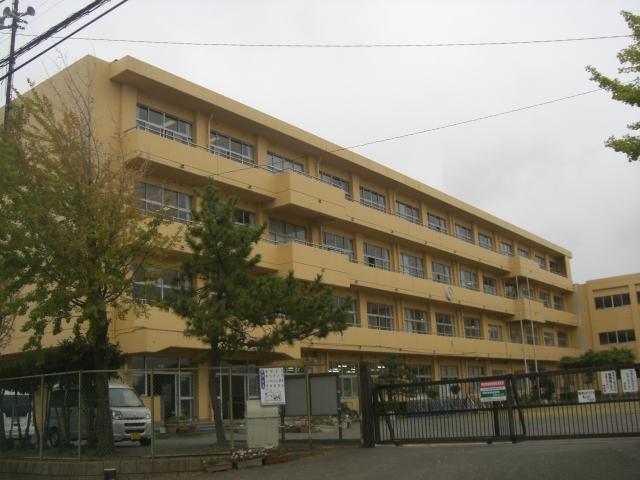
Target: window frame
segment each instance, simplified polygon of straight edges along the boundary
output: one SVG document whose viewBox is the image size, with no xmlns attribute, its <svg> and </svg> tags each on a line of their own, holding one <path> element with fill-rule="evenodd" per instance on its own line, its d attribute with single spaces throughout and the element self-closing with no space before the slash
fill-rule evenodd
<svg viewBox="0 0 640 480">
<path fill-rule="evenodd" d="M 432 280 L 438 283 L 446 284 L 451 285 L 452 280 L 451 269 L 449 265 L 441 263 L 436 261 L 432 261 Z M 436 271 L 436 266 L 438 266 L 438 270 L 440 270 L 440 266 L 444 272 Z"/>
<path fill-rule="evenodd" d="M 448 230 L 447 221 L 445 218 L 438 215 L 434 213 L 428 212 L 427 215 L 427 227 L 432 230 L 442 233 L 448 234 Z"/>
<path fill-rule="evenodd" d="M 370 189 L 366 187 L 360 186 L 360 204 L 373 209 L 386 213 L 387 210 L 386 205 L 386 196 L 376 191 Z"/>
<path fill-rule="evenodd" d="M 306 245 L 307 239 L 306 232 L 307 230 L 305 226 L 298 225 L 274 218 L 269 218 L 268 226 L 269 228 L 269 240 L 276 245 L 285 244 L 292 242 L 299 243 L 305 243 Z M 284 231 L 282 232 L 273 230 L 273 226 L 277 224 L 282 224 Z M 299 238 L 298 234 L 302 232 L 304 238 Z M 292 228 L 293 231 L 289 232 L 287 231 Z"/>
<path fill-rule="evenodd" d="M 482 339 L 482 321 L 480 318 L 472 317 L 463 317 L 463 321 L 464 337 L 472 339 Z"/>
<path fill-rule="evenodd" d="M 373 268 L 377 268 L 388 271 L 391 270 L 390 255 L 389 249 L 378 245 L 372 244 L 365 242 L 363 245 L 363 262 L 367 265 Z M 373 248 L 374 253 L 369 253 L 367 252 Z M 377 253 L 382 253 L 382 256 L 377 256 Z M 380 252 L 375 251 L 377 248 Z"/>
<path fill-rule="evenodd" d="M 436 332 L 437 336 L 456 337 L 456 327 L 455 316 L 451 314 L 436 312 L 435 316 L 436 318 Z"/>
<path fill-rule="evenodd" d="M 292 171 L 296 173 L 304 173 L 305 169 L 303 164 L 295 161 L 284 156 L 270 151 L 267 151 L 267 169 L 273 173 L 281 173 L 287 171 Z"/>
<path fill-rule="evenodd" d="M 473 234 L 473 229 L 466 226 L 462 224 L 456 223 L 454 225 L 455 237 L 461 240 L 465 241 L 469 243 L 474 243 Z"/>
<path fill-rule="evenodd" d="M 367 320 L 368 328 L 372 329 L 394 331 L 395 329 L 395 318 L 393 305 L 376 302 L 371 302 L 367 301 Z M 386 311 L 386 313 L 380 313 Z M 375 312 L 371 310 L 376 310 Z"/>
<path fill-rule="evenodd" d="M 255 148 L 253 144 L 244 141 L 215 130 L 210 130 L 209 135 L 209 147 L 211 152 L 215 154 L 246 165 L 255 165 Z M 216 144 L 217 139 L 227 139 L 227 147 Z M 240 146 L 240 153 L 233 151 L 232 146 L 232 142 Z M 251 154 L 246 154 L 247 150 Z"/>
<path fill-rule="evenodd" d="M 404 315 L 405 331 L 410 333 L 425 334 L 431 334 L 430 327 L 429 316 L 427 311 L 418 308 L 406 307 L 404 309 Z M 422 314 L 422 318 L 418 318 L 417 313 Z"/>
<path fill-rule="evenodd" d="M 424 259 L 420 257 L 412 255 L 407 253 L 401 252 L 400 255 L 400 273 L 406 274 L 418 278 L 425 278 L 424 263 Z M 409 261 L 408 263 L 405 261 Z M 414 264 L 410 264 L 413 262 Z"/>
<path fill-rule="evenodd" d="M 396 209 L 395 214 L 399 217 L 412 223 L 420 225 L 421 223 L 420 216 L 420 212 L 419 208 L 413 206 L 402 201 L 396 200 Z"/>
</svg>

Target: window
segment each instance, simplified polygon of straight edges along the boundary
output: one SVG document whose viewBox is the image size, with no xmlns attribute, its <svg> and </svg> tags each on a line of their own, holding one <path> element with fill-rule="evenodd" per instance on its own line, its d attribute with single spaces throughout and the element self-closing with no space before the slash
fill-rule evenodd
<svg viewBox="0 0 640 480">
<path fill-rule="evenodd" d="M 529 254 L 528 250 L 524 249 L 519 247 L 517 250 L 517 254 L 522 257 L 529 258 Z"/>
<path fill-rule="evenodd" d="M 444 365 L 440 366 L 440 380 L 457 379 L 458 377 L 458 367 L 454 365 Z"/>
<path fill-rule="evenodd" d="M 455 236 L 460 239 L 469 242 L 473 243 L 473 234 L 472 229 L 471 229 L 467 227 L 456 223 L 455 226 Z"/>
<path fill-rule="evenodd" d="M 550 301 L 549 292 L 545 291 L 540 291 L 539 294 L 539 298 L 540 300 L 546 308 L 550 308 Z"/>
<path fill-rule="evenodd" d="M 564 271 L 561 269 L 561 265 L 559 261 L 557 260 L 549 260 L 549 270 L 553 273 L 564 275 Z"/>
<path fill-rule="evenodd" d="M 506 375 L 507 371 L 504 369 L 492 369 L 492 375 L 497 376 L 502 375 Z"/>
<path fill-rule="evenodd" d="M 372 190 L 367 189 L 363 187 L 360 187 L 360 203 L 365 206 L 384 212 L 386 211 L 386 205 L 385 196 L 376 192 Z"/>
<path fill-rule="evenodd" d="M 638 291 L 637 293 L 636 291 L 637 301 L 640 305 L 640 291 Z"/>
<path fill-rule="evenodd" d="M 474 318 L 466 317 L 463 319 L 464 323 L 464 334 L 466 338 L 471 338 L 478 339 L 482 338 L 481 323 L 480 319 Z"/>
<path fill-rule="evenodd" d="M 346 312 L 348 316 L 347 320 L 347 324 L 353 326 L 358 326 L 357 315 L 355 309 L 355 301 L 352 301 L 351 308 L 348 310 Z M 346 297 L 342 297 L 336 296 L 334 299 L 334 304 L 336 308 L 340 307 L 346 302 Z"/>
<path fill-rule="evenodd" d="M 546 262 L 545 258 L 541 256 L 537 255 L 535 255 L 534 259 L 539 266 L 540 268 L 545 270 L 547 269 Z"/>
<path fill-rule="evenodd" d="M 559 310 L 564 310 L 564 300 L 562 296 L 558 295 L 553 295 L 553 301 L 554 309 Z"/>
<path fill-rule="evenodd" d="M 460 285 L 462 288 L 476 290 L 478 289 L 477 273 L 475 272 L 460 269 Z"/>
<path fill-rule="evenodd" d="M 418 257 L 403 253 L 400 253 L 400 273 L 407 274 L 416 277 L 420 278 L 424 278 L 424 266 L 423 259 Z"/>
<path fill-rule="evenodd" d="M 555 346 L 555 334 L 552 332 L 544 332 L 543 335 L 543 341 L 545 346 Z"/>
<path fill-rule="evenodd" d="M 436 319 L 437 335 L 442 336 L 455 336 L 456 334 L 455 323 L 453 315 L 448 314 L 436 313 Z"/>
<path fill-rule="evenodd" d="M 558 331 L 557 334 L 558 346 L 561 347 L 568 347 L 569 345 L 568 333 L 563 331 Z"/>
<path fill-rule="evenodd" d="M 635 342 L 636 338 L 634 329 L 624 330 L 617 331 L 603 332 L 599 333 L 600 344 L 603 345 L 620 343 Z"/>
<path fill-rule="evenodd" d="M 595 308 L 598 309 L 613 308 L 623 306 L 630 305 L 630 297 L 629 293 L 624 293 L 622 294 L 609 295 L 603 296 L 595 297 Z"/>
<path fill-rule="evenodd" d="M 434 281 L 441 283 L 450 284 L 451 282 L 451 275 L 450 266 L 446 265 L 436 262 L 432 262 L 432 276 Z"/>
<path fill-rule="evenodd" d="M 533 290 L 529 288 L 525 287 L 522 287 L 521 290 L 521 296 L 524 298 L 530 299 L 534 299 L 533 292 Z"/>
<path fill-rule="evenodd" d="M 386 270 L 390 270 L 389 250 L 385 248 L 378 246 L 370 244 L 364 243 L 364 263 L 372 267 Z"/>
<path fill-rule="evenodd" d="M 521 326 L 519 325 L 511 325 L 510 328 L 510 339 L 512 343 L 523 343 Z"/>
<path fill-rule="evenodd" d="M 288 170 L 292 170 L 295 172 L 302 173 L 304 172 L 304 168 L 303 164 L 294 161 L 274 153 L 268 151 L 267 158 L 267 167 L 270 171 L 275 172 L 280 172 Z"/>
<path fill-rule="evenodd" d="M 420 224 L 420 216 L 419 209 L 417 208 L 399 201 L 396 201 L 396 215 L 404 219 L 416 224 Z"/>
<path fill-rule="evenodd" d="M 237 208 L 234 214 L 235 223 L 239 225 L 245 225 L 255 227 L 256 223 L 256 213 Z"/>
<path fill-rule="evenodd" d="M 493 324 L 489 324 L 488 326 L 488 330 L 489 340 L 494 341 L 502 341 L 503 336 L 502 335 L 502 326 Z"/>
<path fill-rule="evenodd" d="M 480 366 L 469 366 L 468 369 L 468 378 L 476 378 L 483 377 L 484 375 L 484 367 Z"/>
<path fill-rule="evenodd" d="M 136 302 L 147 304 L 156 302 L 169 303 L 175 302 L 179 289 L 188 281 L 180 272 L 173 270 L 168 270 L 162 273 L 163 274 L 156 278 L 151 269 L 147 270 L 139 266 L 134 273 L 133 288 L 133 297 Z"/>
<path fill-rule="evenodd" d="M 144 182 L 139 182 L 138 194 L 140 201 L 140 208 L 145 211 L 153 212 L 163 208 L 167 208 L 167 216 L 176 221 L 189 224 L 192 220 L 192 197 L 187 194 L 167 189 Z"/>
<path fill-rule="evenodd" d="M 412 378 L 417 382 L 421 382 L 430 381 L 432 378 L 432 369 L 431 365 L 408 365 L 408 369 Z"/>
<path fill-rule="evenodd" d="M 505 295 L 507 298 L 511 298 L 513 299 L 517 298 L 518 294 L 515 283 L 514 283 L 510 281 L 505 281 Z"/>
<path fill-rule="evenodd" d="M 528 325 L 524 327 L 526 338 L 526 343 L 531 345 L 535 345 L 539 344 L 538 337 L 538 329 L 534 326 L 532 329 L 531 325 Z"/>
<path fill-rule="evenodd" d="M 394 329 L 394 319 L 393 306 L 391 305 L 369 302 L 368 301 L 367 306 L 368 326 L 373 329 L 392 330 Z"/>
<path fill-rule="evenodd" d="M 503 241 L 503 242 L 500 243 L 500 252 L 502 255 L 511 256 L 513 255 L 513 246 L 509 243 Z"/>
<path fill-rule="evenodd" d="M 428 222 L 428 228 L 435 230 L 440 232 L 447 233 L 447 223 L 445 219 L 437 215 L 428 212 L 427 218 Z"/>
<path fill-rule="evenodd" d="M 483 289 L 484 293 L 485 293 L 493 295 L 497 295 L 497 283 L 496 279 L 491 277 L 483 276 Z"/>
<path fill-rule="evenodd" d="M 136 122 L 137 128 L 183 143 L 188 144 L 192 144 L 192 123 L 184 121 L 163 112 L 157 111 L 143 105 L 137 105 L 136 118 Z"/>
<path fill-rule="evenodd" d="M 427 312 L 423 310 L 410 308 L 405 308 L 404 312 L 405 328 L 407 332 L 423 334 L 429 334 L 430 330 L 428 320 Z"/>
<path fill-rule="evenodd" d="M 297 241 L 306 242 L 306 227 L 301 226 L 274 219 L 269 219 L 269 241 L 276 243 L 287 243 L 291 241 Z"/>
<path fill-rule="evenodd" d="M 353 250 L 353 243 L 352 239 L 342 236 L 328 232 L 323 232 L 323 247 L 328 250 L 336 251 L 344 254 L 348 256 L 351 261 L 355 261 L 355 256 Z"/>
<path fill-rule="evenodd" d="M 247 143 L 230 137 L 215 131 L 210 131 L 210 148 L 215 154 L 249 165 L 254 165 L 254 149 L 253 145 Z"/>
<path fill-rule="evenodd" d="M 339 385 L 341 397 L 358 397 L 358 380 L 357 365 L 353 363 L 341 362 L 330 362 L 328 371 L 332 373 L 338 373 L 339 377 Z"/>
<path fill-rule="evenodd" d="M 320 180 L 325 183 L 326 183 L 343 190 L 347 196 L 351 196 L 350 186 L 349 182 L 341 178 L 322 171 L 320 171 Z"/>
<path fill-rule="evenodd" d="M 481 233 L 478 234 L 479 245 L 483 248 L 490 250 L 493 250 L 493 240 L 491 236 Z"/>
</svg>

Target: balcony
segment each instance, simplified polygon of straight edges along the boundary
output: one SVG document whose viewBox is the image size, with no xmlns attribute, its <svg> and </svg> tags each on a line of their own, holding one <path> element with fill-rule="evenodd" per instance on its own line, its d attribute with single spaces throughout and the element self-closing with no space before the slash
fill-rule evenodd
<svg viewBox="0 0 640 480">
<path fill-rule="evenodd" d="M 531 300 L 521 297 L 515 301 L 515 315 L 524 319 L 533 321 L 539 323 L 545 323 L 549 322 L 559 324 L 570 326 L 577 326 L 577 318 L 575 313 L 545 307 L 543 303 L 535 300 Z"/>
<path fill-rule="evenodd" d="M 534 260 L 520 256 L 507 257 L 510 261 L 510 265 L 511 275 L 518 276 L 527 277 L 531 279 L 557 288 L 566 291 L 573 292 L 573 285 L 570 279 L 559 273 L 555 273 L 541 268 L 539 264 Z"/>
</svg>

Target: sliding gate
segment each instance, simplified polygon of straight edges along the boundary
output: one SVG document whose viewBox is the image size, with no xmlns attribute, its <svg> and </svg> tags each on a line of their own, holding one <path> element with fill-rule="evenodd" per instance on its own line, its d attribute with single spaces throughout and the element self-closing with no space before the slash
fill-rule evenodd
<svg viewBox="0 0 640 480">
<path fill-rule="evenodd" d="M 375 443 L 397 443 L 510 440 L 640 435 L 640 396 L 638 392 L 638 375 L 640 364 L 623 366 L 604 367 L 466 379 L 455 379 L 418 383 L 377 386 L 370 389 L 371 420 Z"/>
</svg>

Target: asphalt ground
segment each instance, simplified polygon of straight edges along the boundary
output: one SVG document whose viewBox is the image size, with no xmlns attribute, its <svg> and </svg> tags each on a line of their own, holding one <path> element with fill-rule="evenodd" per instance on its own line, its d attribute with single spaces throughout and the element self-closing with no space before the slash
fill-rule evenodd
<svg viewBox="0 0 640 480">
<path fill-rule="evenodd" d="M 468 444 L 440 444 L 393 446 L 379 446 L 373 449 L 354 447 L 345 447 L 320 450 L 314 455 L 297 459 L 287 463 L 221 473 L 196 475 L 198 479 L 268 480 L 283 479 L 398 480 L 403 479 L 456 480 L 464 479 L 483 480 L 552 480 L 556 479 L 569 480 L 640 480 L 640 438 L 607 438 L 603 439 L 585 439 L 528 441 L 520 443 Z"/>
</svg>

